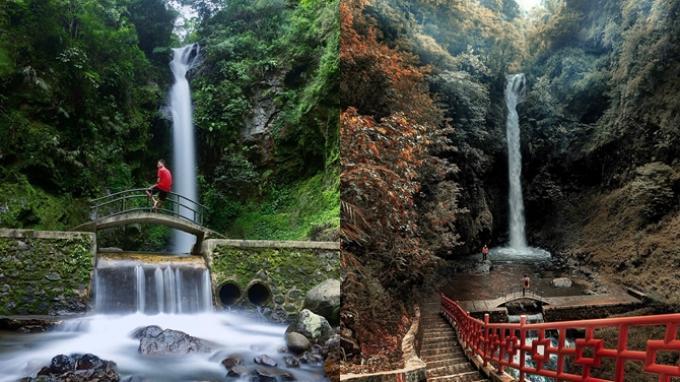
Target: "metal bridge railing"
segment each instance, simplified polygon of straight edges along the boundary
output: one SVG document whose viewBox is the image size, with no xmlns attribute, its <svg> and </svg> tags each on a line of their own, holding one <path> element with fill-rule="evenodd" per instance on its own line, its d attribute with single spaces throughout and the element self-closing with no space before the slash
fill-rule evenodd
<svg viewBox="0 0 680 382">
<path fill-rule="evenodd" d="M 95 221 L 99 219 L 132 212 L 153 212 L 160 213 L 187 220 L 199 225 L 203 225 L 205 215 L 207 208 L 203 205 L 181 195 L 173 192 L 168 192 L 168 196 L 158 209 L 152 209 L 153 202 L 146 193 L 147 189 L 143 188 L 137 188 L 118 192 L 102 197 L 90 200 L 91 210 L 91 219 Z"/>
<path fill-rule="evenodd" d="M 680 367 L 676 358 L 673 364 L 659 363 L 658 357 L 663 354 L 680 354 L 680 340 L 677 335 L 680 322 L 680 313 L 670 314 L 527 324 L 525 315 L 521 317 L 520 323 L 490 323 L 488 313 L 483 321 L 473 317 L 455 301 L 441 293 L 442 313 L 455 328 L 461 345 L 467 354 L 481 357 L 484 367 L 491 363 L 501 374 L 508 368 L 516 369 L 520 382 L 527 380 L 529 375 L 543 376 L 559 381 L 616 382 L 628 381 L 625 374 L 627 361 L 639 363 L 644 371 L 658 377 L 659 382 L 675 382 L 680 375 Z M 644 350 L 628 348 L 629 328 L 644 327 L 664 327 L 664 337 L 657 339 L 648 339 Z M 604 338 L 596 338 L 602 329 L 614 329 L 618 336 L 616 346 L 610 348 Z M 582 330 L 581 338 L 567 339 L 567 330 Z"/>
</svg>

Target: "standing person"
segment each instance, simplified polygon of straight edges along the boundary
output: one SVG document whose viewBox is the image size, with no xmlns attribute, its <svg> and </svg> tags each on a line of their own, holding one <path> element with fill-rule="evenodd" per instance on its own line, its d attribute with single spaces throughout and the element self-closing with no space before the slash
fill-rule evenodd
<svg viewBox="0 0 680 382">
<path fill-rule="evenodd" d="M 481 251 L 482 253 L 482 260 L 485 261 L 488 259 L 489 249 L 487 245 L 485 244 L 482 249 Z"/>
<path fill-rule="evenodd" d="M 162 203 L 167 197 L 169 191 L 170 193 L 172 186 L 172 175 L 169 169 L 165 166 L 165 162 L 163 159 L 159 159 L 157 163 L 157 181 L 155 185 L 147 189 L 146 194 L 154 201 L 152 210 L 157 211 Z M 158 198 L 154 197 L 158 193 Z"/>
<path fill-rule="evenodd" d="M 529 276 L 525 274 L 522 280 L 522 284 L 523 288 L 522 289 L 523 296 L 527 295 L 526 294 L 526 291 L 529 289 L 530 285 L 530 280 Z"/>
</svg>

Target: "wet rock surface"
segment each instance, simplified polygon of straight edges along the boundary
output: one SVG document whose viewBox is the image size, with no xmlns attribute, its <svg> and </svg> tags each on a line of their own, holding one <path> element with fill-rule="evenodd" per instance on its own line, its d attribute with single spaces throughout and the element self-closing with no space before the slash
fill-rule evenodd
<svg viewBox="0 0 680 382">
<path fill-rule="evenodd" d="M 278 364 L 274 359 L 270 357 L 265 354 L 261 355 L 259 355 L 255 357 L 254 358 L 254 362 L 257 364 L 266 366 L 273 367 L 277 366 Z"/>
<path fill-rule="evenodd" d="M 95 355 L 89 354 L 56 355 L 51 361 L 50 365 L 42 368 L 38 373 L 36 377 L 27 377 L 22 379 L 21 382 L 119 382 L 120 378 L 114 362 L 101 359 Z"/>
<path fill-rule="evenodd" d="M 211 348 L 207 341 L 194 337 L 180 331 L 170 329 L 166 329 L 159 332 L 160 327 L 154 326 L 137 329 L 132 335 L 140 339 L 140 344 L 138 349 L 139 353 L 146 355 L 173 355 L 186 354 L 198 352 L 209 352 Z"/>
<path fill-rule="evenodd" d="M 316 314 L 307 309 L 303 309 L 298 315 L 297 319 L 292 322 L 287 329 L 286 333 L 296 332 L 304 336 L 313 343 L 320 344 L 325 343 L 330 338 L 333 333 L 333 329 L 324 317 Z"/>
<path fill-rule="evenodd" d="M 280 380 L 287 381 L 293 381 L 297 379 L 289 372 L 275 367 L 259 366 L 254 369 L 254 371 L 250 374 L 254 377 L 250 381 L 267 382 L 275 382 Z"/>
<path fill-rule="evenodd" d="M 154 337 L 159 335 L 164 330 L 160 327 L 155 325 L 149 325 L 151 326 L 141 327 L 134 331 L 131 335 L 132 338 L 139 339 L 146 337 Z"/>
<path fill-rule="evenodd" d="M 286 342 L 288 350 L 296 354 L 302 353 L 310 349 L 311 343 L 305 336 L 299 333 L 295 332 L 286 333 Z"/>
<path fill-rule="evenodd" d="M 308 309 L 313 312 L 326 318 L 331 324 L 335 325 L 339 324 L 340 302 L 340 281 L 336 279 L 328 279 L 317 285 L 307 292 L 304 302 L 304 308 Z"/>
</svg>

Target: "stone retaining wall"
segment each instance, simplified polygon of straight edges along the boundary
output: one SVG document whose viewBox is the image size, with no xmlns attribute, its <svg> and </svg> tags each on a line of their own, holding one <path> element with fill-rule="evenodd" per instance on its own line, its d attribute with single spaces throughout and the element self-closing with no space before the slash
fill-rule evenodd
<svg viewBox="0 0 680 382">
<path fill-rule="evenodd" d="M 232 304 L 237 305 L 253 305 L 248 296 L 249 289 L 255 285 L 261 285 L 268 289 L 271 295 L 262 305 L 271 309 L 272 316 L 277 319 L 288 320 L 293 319 L 302 308 L 306 293 L 316 285 L 327 279 L 340 279 L 339 250 L 339 243 L 335 242 L 269 241 L 234 240 L 208 239 L 204 241 L 201 252 L 205 256 L 211 272 L 215 297 L 218 305 L 223 305 L 220 292 L 224 286 L 229 286 L 234 293 L 240 293 Z"/>
<path fill-rule="evenodd" d="M 627 304 L 596 305 L 584 306 L 575 306 L 569 307 L 555 306 L 557 307 L 547 306 L 543 306 L 543 314 L 545 322 L 567 321 L 589 319 L 606 318 L 612 315 L 621 314 L 643 307 L 643 303 L 631 303 Z"/>
<path fill-rule="evenodd" d="M 91 281 L 96 249 L 96 239 L 94 233 L 74 232 L 40 231 L 17 229 L 0 229 L 0 315 L 32 315 L 68 313 L 86 311 L 90 300 Z"/>
</svg>

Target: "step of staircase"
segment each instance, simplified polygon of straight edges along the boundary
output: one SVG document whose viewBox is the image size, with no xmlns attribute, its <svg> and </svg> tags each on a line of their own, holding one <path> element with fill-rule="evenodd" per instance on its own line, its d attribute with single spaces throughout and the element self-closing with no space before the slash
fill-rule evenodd
<svg viewBox="0 0 680 382">
<path fill-rule="evenodd" d="M 419 357 L 426 363 L 428 381 L 443 382 L 479 382 L 488 381 L 466 357 L 458 342 L 456 334 L 452 327 L 439 313 L 440 307 L 438 297 L 435 302 L 426 303 L 423 307 L 423 313 L 421 317 L 422 335 L 423 340 Z"/>
</svg>

